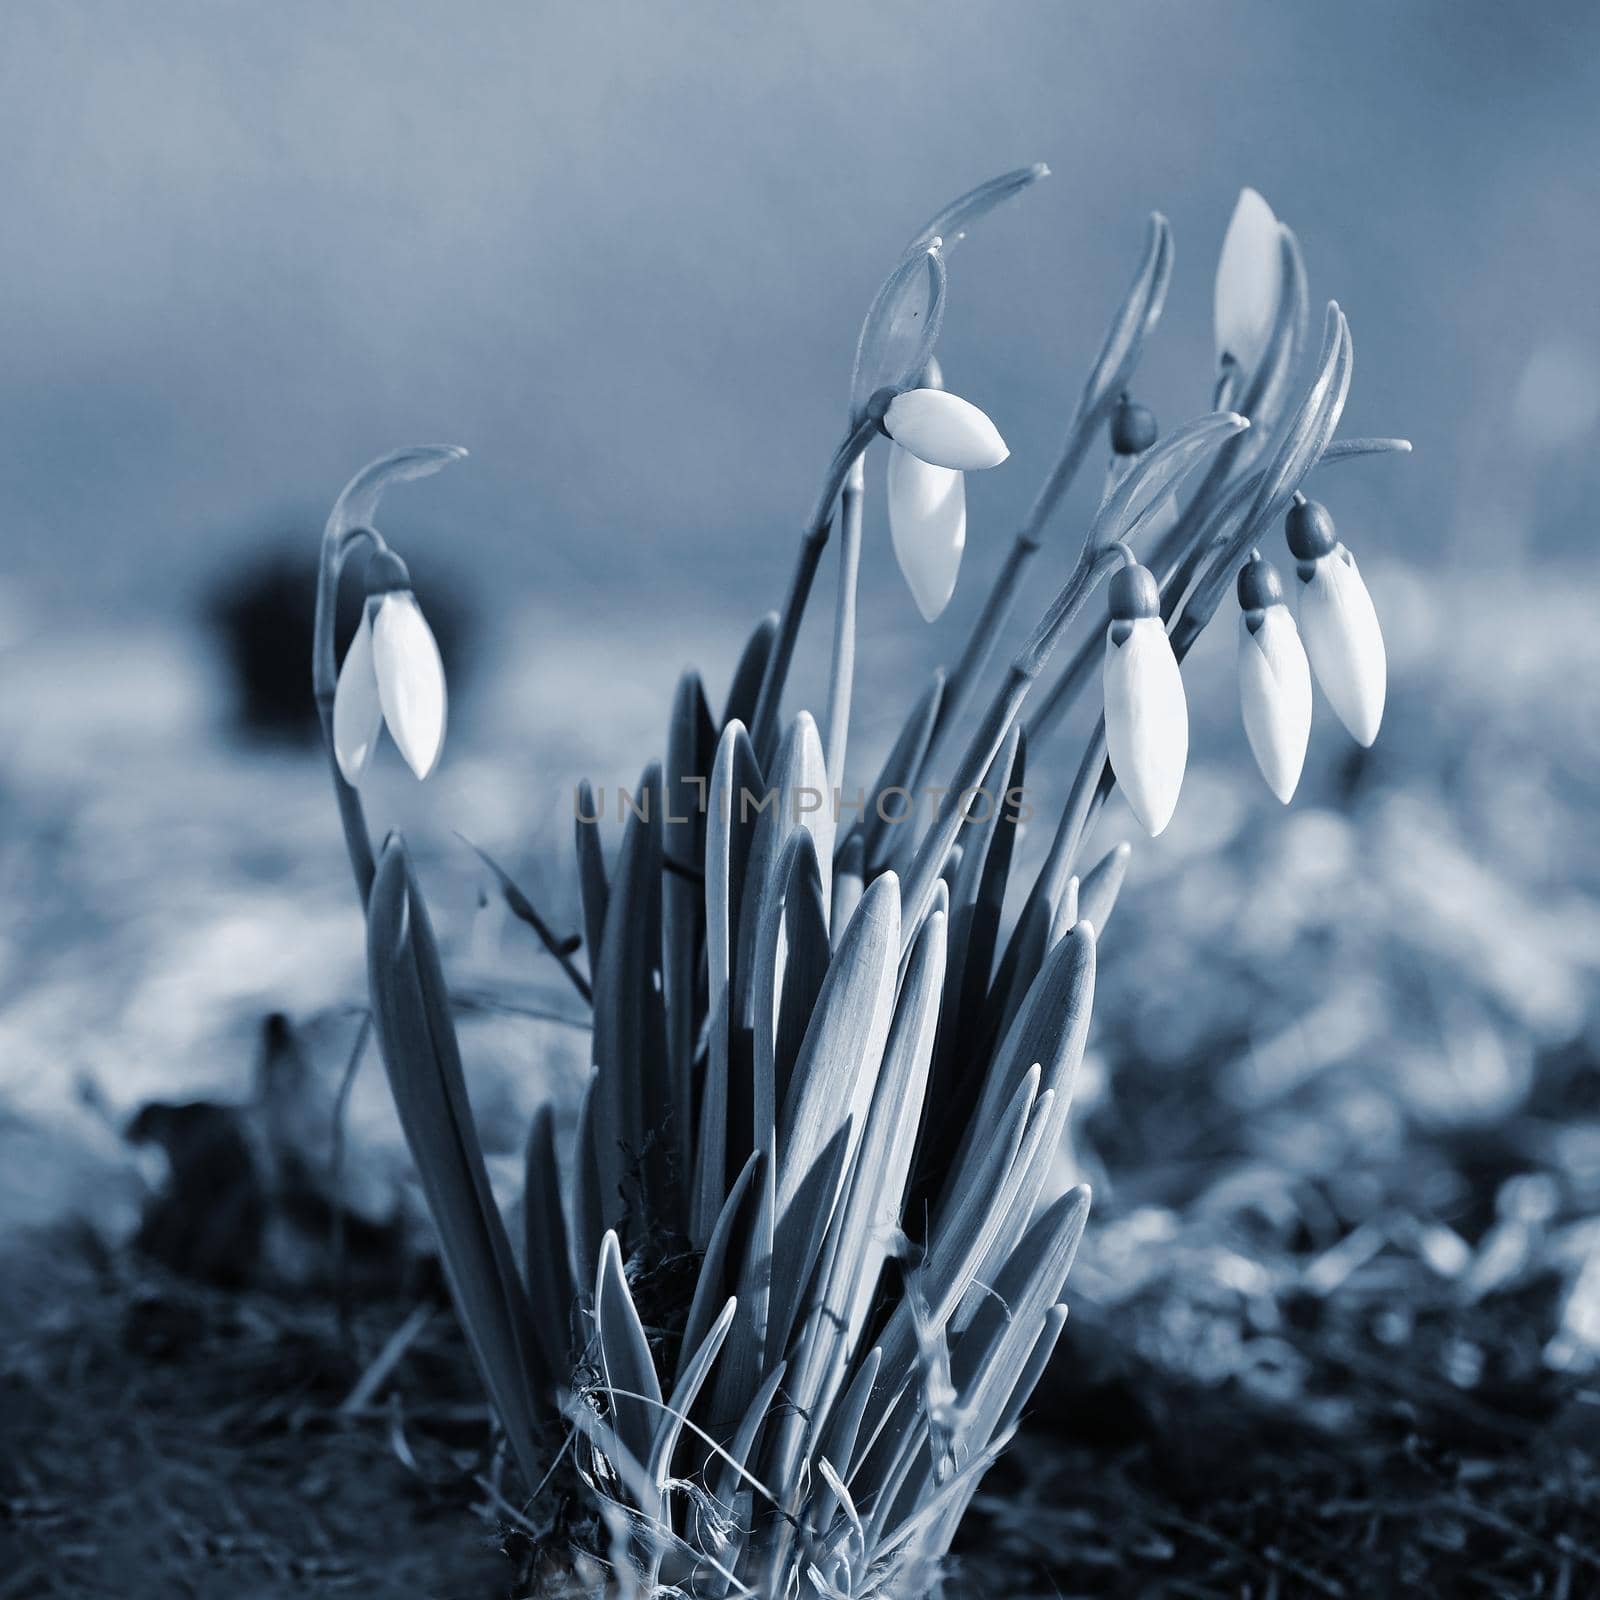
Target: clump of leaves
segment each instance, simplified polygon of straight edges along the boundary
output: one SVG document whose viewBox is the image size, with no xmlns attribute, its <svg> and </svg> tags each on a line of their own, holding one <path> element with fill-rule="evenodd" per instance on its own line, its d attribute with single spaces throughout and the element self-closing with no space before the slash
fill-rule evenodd
<svg viewBox="0 0 1600 1600">
<path fill-rule="evenodd" d="M 1231 229 L 1218 293 L 1219 405 L 1161 439 L 1124 393 L 1161 311 L 1173 255 L 1160 216 L 1071 420 L 1061 458 L 1029 512 L 959 662 L 924 691 L 850 827 L 840 803 L 851 705 L 863 454 L 881 434 L 917 463 L 890 467 L 896 550 L 925 612 L 944 603 L 965 536 L 963 473 L 998 465 L 1006 448 L 988 417 L 945 391 L 932 355 L 945 310 L 946 252 L 986 213 L 1045 174 L 1030 167 L 963 196 L 917 233 L 870 308 L 858 346 L 845 432 L 808 523 L 782 610 L 756 626 L 719 712 L 692 671 L 678 684 L 662 759 L 645 767 L 614 861 L 604 860 L 592 797 L 580 798 L 576 845 L 588 967 L 491 862 L 511 909 L 531 926 L 593 1008 L 593 1073 L 566 1161 L 546 1108 L 529 1138 L 522 1271 L 493 1198 L 470 1108 L 438 943 L 402 841 L 374 850 L 357 788 L 384 724 L 419 777 L 436 761 L 445 730 L 443 677 L 404 566 L 371 526 L 386 485 L 441 469 L 461 451 L 413 448 L 365 468 L 336 504 L 324 541 L 314 678 L 353 869 L 367 908 L 372 1014 L 462 1324 L 527 1492 L 538 1495 L 567 1449 L 594 1510 L 592 1545 L 573 1566 L 624 1593 L 861 1599 L 926 1593 L 984 1473 L 1003 1450 L 1063 1328 L 1066 1279 L 1089 1211 L 1088 1191 L 1054 1177 L 1093 1002 L 1096 948 L 1128 864 L 1124 845 L 1078 875 L 1087 828 L 1119 777 L 1153 833 L 1176 804 L 1188 734 L 1178 666 L 1266 529 L 1302 503 L 1301 483 L 1318 464 L 1402 443 L 1332 443 L 1350 381 L 1350 330 L 1333 304 L 1311 383 L 1295 397 L 1308 302 L 1294 238 L 1259 203 Z M 1003 921 L 1025 801 L 1023 706 L 1060 640 L 1113 571 L 1105 639 L 1105 717 L 1088 742 L 1047 856 L 1008 932 Z M 1066 487 L 1108 421 L 1116 452 L 1077 563 L 971 723 L 963 715 Z M 1273 617 L 1271 654 L 1251 642 L 1284 591 L 1256 569 L 1240 589 L 1248 708 L 1270 782 L 1291 788 L 1303 695 L 1278 693 L 1294 622 Z M 1305 584 L 1320 584 L 1318 669 L 1372 697 L 1371 627 L 1340 633 L 1355 570 L 1327 524 L 1292 545 Z M 779 714 L 799 623 L 838 511 L 840 583 L 825 720 Z M 330 619 L 344 558 L 369 544 L 365 629 L 336 673 Z M 890 797 L 915 791 L 962 732 L 941 809 L 912 821 Z M 1096 634 L 1051 691 L 1046 721 L 1086 686 Z"/>
</svg>

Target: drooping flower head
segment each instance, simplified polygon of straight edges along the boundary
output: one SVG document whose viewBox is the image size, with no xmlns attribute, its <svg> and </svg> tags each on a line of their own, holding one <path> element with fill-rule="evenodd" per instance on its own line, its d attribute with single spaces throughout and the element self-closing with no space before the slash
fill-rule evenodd
<svg viewBox="0 0 1600 1600">
<path fill-rule="evenodd" d="M 447 692 L 442 662 L 434 637 L 417 602 L 404 563 L 386 549 L 373 556 L 367 571 L 368 594 L 358 629 L 340 669 L 333 707 L 333 739 L 336 758 L 346 782 L 357 787 L 368 769 L 382 728 L 386 723 L 399 751 L 418 779 L 426 779 L 438 763 L 447 727 Z"/>
<path fill-rule="evenodd" d="M 1277 570 L 1255 551 L 1238 576 L 1237 591 L 1241 609 L 1238 657 L 1241 714 L 1249 744 L 1268 786 L 1282 803 L 1289 804 L 1300 778 L 1310 734 L 1312 703 L 1310 668 Z"/>
<path fill-rule="evenodd" d="M 1299 628 L 1316 680 L 1345 727 L 1362 747 L 1371 747 L 1379 731 L 1386 697 L 1386 656 L 1382 632 L 1370 594 L 1348 549 L 1339 541 L 1332 517 L 1322 504 L 1299 497 L 1286 514 L 1286 541 L 1296 560 L 1299 585 Z"/>
<path fill-rule="evenodd" d="M 1153 837 L 1164 831 L 1175 809 L 1186 766 L 1188 747 L 1187 705 L 1180 670 L 1160 615 L 1160 592 L 1152 572 L 1134 562 L 1121 568 L 1110 578 L 1108 602 L 1111 619 L 1107 630 L 1103 677 L 1107 751 L 1115 777 L 1138 821 Z"/>
</svg>

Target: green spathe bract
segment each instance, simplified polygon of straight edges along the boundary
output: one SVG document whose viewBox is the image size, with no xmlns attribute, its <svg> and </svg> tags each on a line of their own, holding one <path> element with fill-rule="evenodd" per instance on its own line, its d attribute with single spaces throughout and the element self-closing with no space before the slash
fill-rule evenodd
<svg viewBox="0 0 1600 1600">
<path fill-rule="evenodd" d="M 1020 715 L 1058 645 L 1138 539 L 1154 544 L 1138 622 L 1181 664 L 1250 550 L 1323 462 L 1406 447 L 1398 440 L 1333 441 L 1350 383 L 1351 335 L 1335 305 L 1310 382 L 1295 388 L 1308 301 L 1294 236 L 1280 229 L 1278 301 L 1260 312 L 1255 370 L 1224 363 L 1218 410 L 1180 425 L 1122 464 L 1069 573 L 974 718 L 964 715 L 1050 519 L 1156 329 L 1172 268 L 1171 230 L 1154 217 L 1142 262 L 1080 395 L 1064 445 L 957 662 L 918 693 L 890 679 L 899 729 L 860 815 L 841 827 L 824 796 L 845 784 L 862 516 L 860 463 L 892 398 L 923 381 L 944 312 L 946 246 L 1044 172 L 1024 167 L 960 197 L 920 231 L 879 292 L 861 332 L 846 439 L 830 463 L 782 609 L 757 622 L 717 715 L 696 673 L 680 680 L 663 746 L 608 864 L 592 791 L 579 787 L 576 851 L 583 957 L 486 854 L 498 890 L 593 1007 L 593 1069 L 565 1162 L 546 1107 L 528 1138 L 520 1272 L 491 1192 L 470 1108 L 441 957 L 405 847 L 396 837 L 374 852 L 360 798 L 333 762 L 341 818 L 367 916 L 372 1011 L 400 1118 L 435 1222 L 447 1283 L 522 1485 L 508 1493 L 584 1495 L 591 1513 L 574 1571 L 605 1565 L 610 1593 L 783 1600 L 885 1600 L 927 1593 L 981 1477 L 1005 1445 L 1064 1327 L 1064 1287 L 1088 1212 L 1088 1191 L 1057 1176 L 1074 1079 L 1091 1024 L 1098 942 L 1128 868 L 1129 846 L 1117 842 L 1086 872 L 1079 860 L 1091 824 L 1114 787 L 1103 723 L 1090 734 L 1037 877 L 1017 886 L 1016 822 L 1044 800 L 1022 794 L 1026 749 L 1091 682 L 1106 626 L 1100 611 L 1025 737 Z M 315 677 L 331 750 L 333 737 L 332 605 L 344 559 L 358 542 L 388 551 L 371 523 L 384 486 L 438 470 L 460 451 L 400 451 L 360 473 L 335 508 L 325 536 Z M 842 496 L 844 545 L 825 723 L 782 713 L 783 690 L 817 563 Z M 930 817 L 896 798 L 933 777 L 959 799 Z M 1008 888 L 1021 908 L 1007 931 Z"/>
</svg>

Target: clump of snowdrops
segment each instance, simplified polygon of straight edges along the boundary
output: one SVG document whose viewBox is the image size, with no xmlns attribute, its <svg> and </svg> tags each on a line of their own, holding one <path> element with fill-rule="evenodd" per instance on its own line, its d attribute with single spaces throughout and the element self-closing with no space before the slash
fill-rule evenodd
<svg viewBox="0 0 1600 1600">
<path fill-rule="evenodd" d="M 1085 834 L 1115 784 L 1153 835 L 1178 803 L 1189 741 L 1181 661 L 1234 589 L 1239 597 L 1238 685 L 1248 739 L 1270 788 L 1290 799 L 1311 728 L 1312 674 L 1353 736 L 1370 744 L 1383 711 L 1384 649 L 1370 598 L 1328 512 L 1302 492 L 1311 473 L 1404 441 L 1335 439 L 1351 378 L 1351 331 L 1334 303 L 1310 363 L 1307 284 L 1294 236 L 1247 190 L 1227 232 L 1216 283 L 1215 409 L 1162 436 L 1127 388 L 1160 315 L 1173 264 L 1169 227 L 1159 215 L 1069 422 L 1064 448 L 1014 539 L 961 657 L 918 698 L 863 805 L 845 799 L 865 455 L 885 438 L 890 536 L 917 605 L 931 620 L 953 591 L 966 537 L 965 474 L 1006 460 L 1001 434 L 983 410 L 945 390 L 934 355 L 945 311 L 947 257 L 986 213 L 1047 174 L 1041 166 L 1001 176 L 949 205 L 914 236 L 873 301 L 860 334 L 842 442 L 828 466 L 781 610 L 756 625 L 718 709 L 693 671 L 677 685 L 662 758 L 645 767 L 614 860 L 605 860 L 592 796 L 581 794 L 575 840 L 584 934 L 564 942 L 498 868 L 501 889 L 593 1008 L 592 1075 L 565 1161 L 546 1107 L 528 1139 L 522 1268 L 493 1199 L 467 1093 L 440 953 L 403 841 L 373 845 L 358 788 L 385 726 L 418 778 L 434 769 L 446 731 L 444 673 L 403 564 L 372 525 L 382 492 L 459 459 L 462 450 L 417 447 L 372 463 L 345 488 L 324 533 L 314 681 L 351 861 L 367 914 L 372 1015 L 458 1312 L 527 1497 L 574 1484 L 589 1503 L 587 1547 L 569 1552 L 574 1579 L 633 1594 L 867 1597 L 926 1593 L 982 1475 L 1005 1447 L 1065 1323 L 1064 1287 L 1089 1209 L 1089 1193 L 1053 1178 L 1092 1006 L 1097 946 L 1129 861 L 1126 844 L 1082 867 Z M 1098 677 L 1104 699 L 1041 868 L 1006 922 L 1027 750 Z M 969 709 L 1064 492 L 1107 429 L 1113 446 L 1103 495 L 1074 567 L 974 716 Z M 784 710 L 785 685 L 814 578 L 836 529 L 839 575 L 829 688 L 820 716 Z M 337 672 L 332 607 L 346 557 L 365 549 L 366 614 Z M 1105 604 L 1024 726 L 1029 695 L 1105 579 Z M 951 799 L 916 823 L 898 801 L 937 777 Z M 1289 582 L 1262 552 L 1287 538 Z"/>
</svg>

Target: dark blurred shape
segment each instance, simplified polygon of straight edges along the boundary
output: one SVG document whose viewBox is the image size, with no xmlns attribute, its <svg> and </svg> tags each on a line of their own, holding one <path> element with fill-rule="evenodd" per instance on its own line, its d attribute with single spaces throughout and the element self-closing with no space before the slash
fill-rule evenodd
<svg viewBox="0 0 1600 1600">
<path fill-rule="evenodd" d="M 333 1154 L 335 1120 L 343 1111 L 313 1070 L 288 1019 L 276 1011 L 263 1019 L 252 1101 L 236 1106 L 208 1102 L 148 1103 L 135 1115 L 125 1135 L 131 1143 L 159 1146 L 167 1158 L 167 1179 L 147 1198 L 136 1247 L 184 1277 L 234 1288 L 249 1285 L 287 1291 L 324 1290 L 375 1292 L 399 1289 L 409 1264 L 404 1231 L 399 1215 L 375 1220 L 350 1208 L 338 1192 Z"/>
<path fill-rule="evenodd" d="M 210 592 L 205 604 L 206 618 L 224 647 L 233 678 L 235 714 L 240 729 L 253 737 L 309 742 L 315 734 L 316 720 L 310 684 L 310 655 L 316 587 L 316 540 L 307 536 L 303 548 L 279 547 L 233 573 Z M 408 558 L 418 599 L 439 646 L 452 692 L 459 688 L 468 669 L 471 607 L 458 584 L 425 561 L 419 566 Z M 341 661 L 359 620 L 362 597 L 360 556 L 353 559 L 342 583 L 336 625 L 337 650 Z"/>
</svg>

